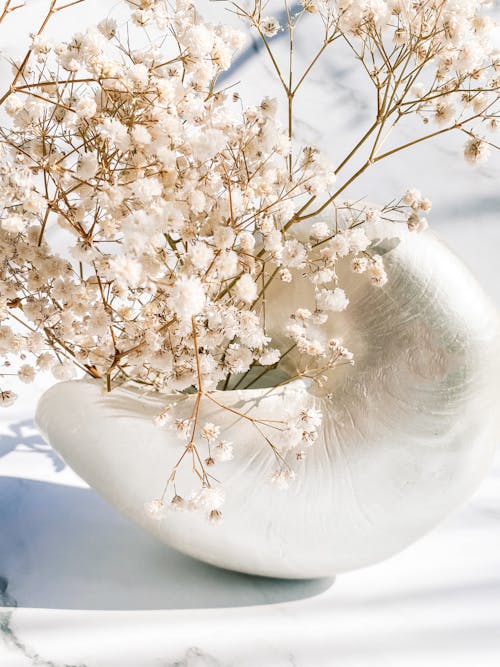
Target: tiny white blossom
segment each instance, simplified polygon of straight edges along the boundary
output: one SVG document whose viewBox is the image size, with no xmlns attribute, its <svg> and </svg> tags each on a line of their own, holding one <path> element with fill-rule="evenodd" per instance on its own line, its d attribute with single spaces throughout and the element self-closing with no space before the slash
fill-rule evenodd
<svg viewBox="0 0 500 667">
<path fill-rule="evenodd" d="M 96 154 L 92 153 L 84 154 L 80 159 L 78 169 L 78 177 L 83 180 L 87 180 L 94 177 L 96 175 L 98 168 L 98 160 Z"/>
<path fill-rule="evenodd" d="M 414 211 L 408 218 L 407 224 L 410 231 L 414 231 L 419 232 L 423 231 L 428 228 L 428 223 L 426 218 L 420 216 Z"/>
<path fill-rule="evenodd" d="M 310 235 L 311 239 L 318 241 L 320 241 L 326 238 L 331 234 L 329 226 L 324 222 L 318 222 L 313 224 L 311 228 Z"/>
<path fill-rule="evenodd" d="M 412 189 L 407 190 L 402 199 L 402 200 L 405 205 L 415 209 L 419 208 L 422 201 L 422 197 L 421 192 L 414 188 L 410 188 Z"/>
<path fill-rule="evenodd" d="M 275 348 L 276 349 L 267 349 L 259 358 L 259 363 L 264 366 L 274 365 L 278 363 L 280 358 L 281 358 L 281 354 L 279 349 Z"/>
<path fill-rule="evenodd" d="M 205 439 L 209 442 L 213 442 L 220 434 L 220 427 L 212 423 L 208 422 L 205 423 L 200 432 L 200 436 Z"/>
<path fill-rule="evenodd" d="M 151 143 L 152 139 L 150 132 L 144 126 L 140 125 L 136 125 L 133 129 L 132 127 L 131 135 L 133 142 L 137 145 L 142 147 L 146 146 Z"/>
<path fill-rule="evenodd" d="M 76 373 L 75 367 L 72 363 L 68 362 L 63 362 L 61 363 L 56 363 L 51 367 L 52 374 L 57 380 L 61 381 L 65 381 L 70 380 L 74 378 Z"/>
<path fill-rule="evenodd" d="M 10 214 L 1 221 L 1 225 L 2 229 L 9 233 L 13 234 L 17 234 L 23 231 L 26 226 L 28 221 L 20 215 L 16 214 Z"/>
<path fill-rule="evenodd" d="M 294 480 L 296 476 L 295 472 L 289 469 L 281 469 L 274 472 L 271 478 L 272 483 L 278 487 L 278 488 L 283 490 L 288 488 L 290 482 Z"/>
<path fill-rule="evenodd" d="M 322 414 L 320 410 L 313 408 L 308 408 L 302 410 L 299 414 L 298 418 L 302 425 L 306 425 L 307 427 L 311 427 L 316 428 L 321 425 L 322 419 Z"/>
<path fill-rule="evenodd" d="M 11 94 L 8 98 L 5 104 L 5 111 L 11 116 L 15 116 L 24 108 L 24 104 L 22 99 L 20 95 L 15 94 Z"/>
<path fill-rule="evenodd" d="M 220 487 L 211 487 L 203 486 L 198 492 L 194 494 L 190 500 L 190 502 L 194 509 L 202 509 L 208 512 L 221 509 L 225 500 L 225 495 L 223 491 Z"/>
<path fill-rule="evenodd" d="M 164 519 L 166 507 L 162 499 L 155 499 L 145 504 L 144 508 L 147 515 L 152 519 L 158 521 Z"/>
<path fill-rule="evenodd" d="M 178 437 L 182 440 L 187 440 L 191 434 L 192 426 L 192 420 L 188 418 L 179 418 L 175 420 L 174 426 Z"/>
<path fill-rule="evenodd" d="M 221 440 L 220 442 L 215 445 L 213 453 L 214 457 L 216 461 L 224 462 L 232 460 L 234 456 L 233 444 L 225 440 Z"/>
<path fill-rule="evenodd" d="M 20 381 L 24 383 L 28 384 L 33 382 L 36 376 L 36 372 L 32 365 L 27 364 L 23 364 L 19 369 L 17 374 Z"/>
<path fill-rule="evenodd" d="M 115 19 L 111 18 L 106 18 L 98 23 L 98 28 L 104 37 L 109 40 L 113 38 L 117 31 L 117 23 Z"/>
<path fill-rule="evenodd" d="M 201 313 L 205 306 L 206 302 L 206 296 L 203 284 L 199 278 L 192 276 L 181 276 L 176 281 L 167 299 L 167 305 L 177 316 L 181 320 L 188 320 L 192 317 Z"/>
<path fill-rule="evenodd" d="M 488 160 L 490 153 L 490 147 L 486 141 L 478 137 L 473 137 L 468 140 L 465 146 L 464 153 L 465 158 L 468 163 L 474 166 L 480 165 L 484 163 Z"/>
<path fill-rule="evenodd" d="M 173 418 L 172 413 L 172 409 L 174 406 L 174 404 L 169 404 L 171 405 L 166 406 L 163 410 L 154 417 L 154 423 L 158 426 L 162 427 L 170 424 Z"/>
<path fill-rule="evenodd" d="M 319 290 L 316 297 L 318 308 L 329 311 L 342 311 L 346 309 L 349 303 L 349 301 L 343 289 L 339 288 L 335 288 L 334 290 L 323 289 Z"/>
<path fill-rule="evenodd" d="M 96 100 L 87 96 L 82 96 L 77 102 L 74 109 L 78 117 L 86 119 L 89 119 L 95 116 L 97 109 Z"/>
<path fill-rule="evenodd" d="M 17 399 L 17 395 L 13 391 L 9 390 L 0 391 L 0 407 L 4 407 L 7 408 L 13 405 Z"/>
<path fill-rule="evenodd" d="M 275 36 L 280 29 L 280 23 L 276 18 L 272 17 L 264 17 L 260 23 L 260 28 L 265 35 L 269 37 Z"/>
<path fill-rule="evenodd" d="M 246 303 L 249 304 L 253 303 L 257 297 L 258 291 L 257 285 L 254 280 L 250 274 L 243 274 L 239 279 L 233 289 L 235 296 Z"/>
</svg>

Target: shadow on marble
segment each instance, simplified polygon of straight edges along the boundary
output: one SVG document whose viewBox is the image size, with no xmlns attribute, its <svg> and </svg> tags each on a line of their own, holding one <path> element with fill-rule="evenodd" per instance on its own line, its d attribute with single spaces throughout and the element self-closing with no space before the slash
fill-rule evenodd
<svg viewBox="0 0 500 667">
<path fill-rule="evenodd" d="M 8 424 L 8 432 L 0 434 L 0 458 L 9 454 L 18 448 L 36 454 L 43 454 L 49 459 L 55 471 L 58 472 L 64 469 L 66 465 L 61 457 L 43 440 L 31 419 L 27 419 L 18 422 Z"/>
<path fill-rule="evenodd" d="M 292 581 L 260 578 L 223 570 L 198 562 L 167 547 L 125 520 L 92 490 L 13 477 L 0 477 L 0 578 L 3 582 L 5 605 L 25 607 L 60 609 L 129 610 L 218 608 L 273 604 L 309 598 L 325 591 L 332 585 L 333 580 Z"/>
</svg>

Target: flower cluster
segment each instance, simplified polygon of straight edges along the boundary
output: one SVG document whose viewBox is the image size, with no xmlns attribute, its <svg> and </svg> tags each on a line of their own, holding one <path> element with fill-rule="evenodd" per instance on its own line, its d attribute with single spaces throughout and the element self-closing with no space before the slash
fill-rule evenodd
<svg viewBox="0 0 500 667">
<path fill-rule="evenodd" d="M 322 56 L 329 45 L 339 40 L 345 41 L 355 56 L 363 65 L 377 93 L 377 129 L 386 126 L 391 118 L 391 129 L 406 117 L 417 114 L 425 124 L 432 123 L 440 129 L 415 140 L 412 144 L 448 131 L 459 130 L 465 134 L 464 157 L 471 165 L 478 165 L 486 160 L 493 145 L 489 135 L 498 129 L 498 100 L 500 88 L 500 52 L 495 34 L 495 21 L 482 10 L 491 6 L 491 0 L 364 0 L 301 0 L 301 10 L 292 16 L 288 10 L 284 23 L 262 12 L 263 2 L 255 2 L 253 10 L 247 12 L 238 7 L 238 13 L 248 20 L 266 41 L 281 30 L 295 31 L 304 14 L 314 14 L 320 19 L 324 34 L 317 53 Z M 374 160 L 378 146 L 384 144 L 380 135 L 369 160 Z M 295 90 L 292 86 L 286 94 L 293 99 Z M 286 86 L 286 74 L 281 81 Z M 270 3 L 264 3 L 267 11 Z"/>
<path fill-rule="evenodd" d="M 173 404 L 169 405 L 156 416 L 155 421 L 158 426 L 166 427 L 176 432 L 177 436 L 186 443 L 185 449 L 173 469 L 167 482 L 166 489 L 162 496 L 146 503 L 145 510 L 152 519 L 160 520 L 166 517 L 168 510 L 188 510 L 203 512 L 211 522 L 218 522 L 222 516 L 221 510 L 225 500 L 225 494 L 221 486 L 213 486 L 209 469 L 217 463 L 231 461 L 234 456 L 233 444 L 220 437 L 221 429 L 218 425 L 208 422 L 201 424 L 197 416 L 199 404 L 197 399 L 192 417 L 173 419 L 172 412 Z M 240 419 L 248 421 L 269 445 L 276 459 L 277 466 L 269 481 L 284 490 L 295 477 L 295 472 L 292 466 L 293 460 L 300 461 L 305 459 L 307 451 L 318 439 L 318 429 L 322 421 L 322 413 L 314 407 L 301 409 L 297 414 L 289 414 L 282 420 L 259 418 L 231 407 L 231 412 L 238 415 Z M 194 470 L 201 480 L 201 487 L 191 493 L 187 499 L 177 493 L 176 476 L 180 465 L 188 454 Z M 203 441 L 207 448 L 207 455 L 203 462 L 199 446 Z M 213 401 L 222 409 L 226 407 L 208 393 L 205 400 Z M 170 486 L 174 489 L 169 504 L 164 499 Z"/>
<path fill-rule="evenodd" d="M 200 401 L 218 401 L 214 390 L 250 387 L 281 366 L 281 360 L 295 347 L 304 361 L 295 376 L 323 385 L 329 371 L 355 360 L 341 341 L 327 338 L 324 325 L 350 303 L 337 274 L 338 262 L 347 263 L 355 274 L 367 274 L 374 287 L 388 281 L 382 257 L 373 250 L 364 227 L 382 219 L 406 223 L 411 231 L 423 231 L 431 203 L 412 188 L 398 202 L 375 208 L 339 199 L 341 194 L 374 163 L 420 141 L 455 128 L 467 133 L 465 157 L 474 164 L 486 159 L 491 145 L 469 122 L 495 128 L 499 61 L 489 41 L 490 22 L 479 14 L 481 1 L 431 0 L 425 3 L 402 0 L 304 0 L 297 14 L 288 11 L 285 23 L 261 11 L 270 4 L 255 0 L 252 12 L 234 8 L 261 35 L 286 94 L 289 126 L 281 126 L 277 100 L 265 96 L 256 106 L 244 107 L 238 92 L 219 88 L 218 80 L 245 39 L 227 26 L 205 23 L 190 0 L 129 0 L 129 15 L 123 26 L 111 17 L 61 43 L 52 43 L 43 32 L 49 18 L 58 9 L 54 1 L 25 58 L 13 67 L 13 81 L 0 101 L 10 121 L 0 129 L 0 348 L 6 377 L 18 359 L 16 374 L 22 382 L 31 383 L 39 371 L 50 371 L 57 380 L 71 379 L 80 371 L 102 382 L 106 390 L 130 381 L 163 393 L 196 394 L 192 416 L 177 420 L 171 403 L 154 419 L 159 427 L 174 428 L 185 444 L 184 453 L 170 475 L 164 495 L 148 505 L 150 515 L 163 517 L 167 490 L 173 507 L 200 510 L 218 521 L 225 494 L 208 471 L 215 464 L 231 460 L 236 452 L 215 423 L 199 423 Z M 314 63 L 343 35 L 369 72 L 377 92 L 376 121 L 349 155 L 334 166 L 313 146 L 299 147 L 294 144 L 293 102 Z M 279 462 L 272 480 L 282 487 L 296 476 L 289 460 L 300 461 L 315 440 L 322 415 L 311 409 L 273 424 L 248 417 Z M 295 32 L 299 19 L 319 16 L 324 30 L 317 55 L 295 85 L 281 70 L 269 42 L 279 31 Z M 295 304 L 278 332 L 270 332 L 266 319 L 266 295 L 273 281 L 289 282 L 306 280 L 310 298 L 307 304 Z M 404 146 L 380 152 L 388 131 L 410 112 L 441 128 Z M 176 491 L 175 476 L 181 461 L 189 461 L 200 484 L 186 500 Z M 367 163 L 352 176 L 340 177 L 354 155 L 368 147 Z M 0 403 L 7 407 L 16 399 L 13 390 L 1 387 Z"/>
</svg>

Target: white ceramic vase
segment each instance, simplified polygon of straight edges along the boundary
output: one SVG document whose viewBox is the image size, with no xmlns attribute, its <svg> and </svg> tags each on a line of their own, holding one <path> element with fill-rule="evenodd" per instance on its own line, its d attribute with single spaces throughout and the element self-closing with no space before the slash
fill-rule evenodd
<svg viewBox="0 0 500 667">
<path fill-rule="evenodd" d="M 316 405 L 324 414 L 321 435 L 298 470 L 299 476 L 285 492 L 268 483 L 275 465 L 272 455 L 249 424 L 206 400 L 202 404 L 202 418 L 222 424 L 225 438 L 235 443 L 235 460 L 218 465 L 216 473 L 226 491 L 223 522 L 214 526 L 198 513 L 169 511 L 162 521 L 154 521 L 144 511 L 144 504 L 159 494 L 184 445 L 170 432 L 154 425 L 153 417 L 169 399 L 130 386 L 105 394 L 93 380 L 57 383 L 41 398 L 35 419 L 42 433 L 73 469 L 123 514 L 176 549 L 211 564 L 253 574 L 290 578 L 323 577 L 359 568 L 391 556 L 417 539 L 469 497 L 484 476 L 496 445 L 500 391 L 500 324 L 497 313 L 467 269 L 431 232 L 411 236 L 404 226 L 373 226 L 372 238 L 391 237 L 394 248 L 385 258 L 390 282 L 383 288 L 372 287 L 367 277 L 352 274 L 346 266 L 339 271 L 350 302 L 348 310 L 331 318 L 329 334 L 342 338 L 355 355 L 357 365 L 332 372 L 323 391 L 309 390 L 301 381 L 276 389 L 218 392 L 217 400 L 253 414 L 274 419 L 303 405 Z M 268 295 L 268 314 L 271 335 L 296 306 L 314 307 L 309 284 L 299 278 L 290 285 L 277 282 Z M 175 397 L 179 416 L 190 414 L 194 396 Z M 287 370 L 292 373 L 299 360 L 293 353 L 287 356 Z M 180 477 L 179 486 L 193 487 L 189 478 Z"/>
</svg>

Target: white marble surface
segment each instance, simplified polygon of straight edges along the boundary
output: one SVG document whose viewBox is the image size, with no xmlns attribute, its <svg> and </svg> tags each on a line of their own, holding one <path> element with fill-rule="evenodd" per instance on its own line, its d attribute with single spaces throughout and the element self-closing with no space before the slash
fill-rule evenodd
<svg viewBox="0 0 500 667">
<path fill-rule="evenodd" d="M 252 578 L 211 568 L 167 549 L 123 520 L 94 493 L 41 440 L 32 426 L 34 403 L 49 381 L 43 378 L 27 390 L 22 401 L 2 417 L 0 428 L 0 604 L 0 666 L 5 667 L 314 667 L 497 667 L 500 662 L 500 456 L 487 479 L 469 503 L 422 540 L 389 561 L 330 581 L 284 582 Z M 419 148 L 373 170 L 354 193 L 379 201 L 399 194 L 408 185 L 415 185 L 436 202 L 429 222 L 471 267 L 500 306 L 497 266 L 500 247 L 499 190 L 500 160 L 496 159 L 488 167 L 471 171 L 460 158 L 460 141 Z M 352 143 L 357 129 L 368 121 L 368 90 L 361 76 L 354 74 L 350 62 L 341 56 L 315 70 L 306 102 L 300 108 L 301 135 L 328 148 L 332 157 Z M 252 100 L 272 90 L 259 55 L 251 52 L 228 81 L 245 78 L 245 97 Z M 54 26 L 61 35 L 92 20 L 97 8 L 115 3 L 90 0 Z M 41 3 L 34 2 L 26 15 L 13 18 L 11 43 L 1 45 L 10 53 L 17 49 L 18 31 L 35 24 Z M 201 0 L 198 4 L 214 15 L 223 16 L 220 5 Z"/>
</svg>

